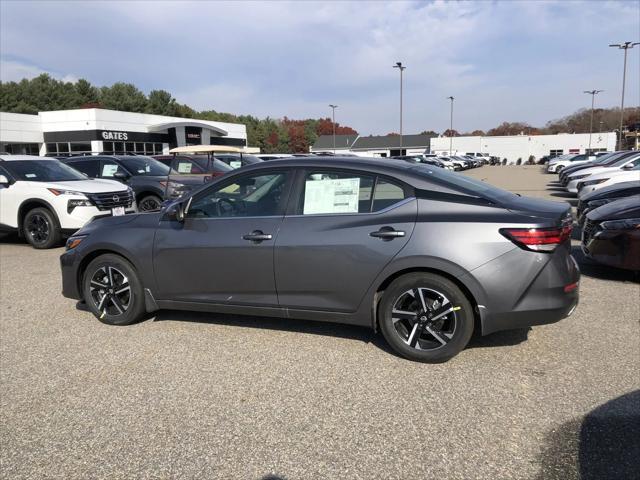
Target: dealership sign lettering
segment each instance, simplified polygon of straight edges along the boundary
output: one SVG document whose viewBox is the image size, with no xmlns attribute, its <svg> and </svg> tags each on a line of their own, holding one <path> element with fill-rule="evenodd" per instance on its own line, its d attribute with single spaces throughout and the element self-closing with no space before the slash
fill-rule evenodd
<svg viewBox="0 0 640 480">
<path fill-rule="evenodd" d="M 128 140 L 128 134 L 129 133 L 125 132 L 103 131 L 101 135 L 104 140 L 121 140 L 125 141 Z"/>
</svg>

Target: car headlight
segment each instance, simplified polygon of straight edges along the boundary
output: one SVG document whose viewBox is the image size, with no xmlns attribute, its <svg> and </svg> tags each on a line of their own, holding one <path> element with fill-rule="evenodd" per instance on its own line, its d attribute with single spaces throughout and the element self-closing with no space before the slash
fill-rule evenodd
<svg viewBox="0 0 640 480">
<path fill-rule="evenodd" d="M 610 179 L 606 178 L 603 178 L 603 179 L 592 180 L 584 182 L 581 182 L 582 187 L 583 186 L 587 186 L 596 185 L 604 182 Z"/>
<path fill-rule="evenodd" d="M 569 181 L 573 181 L 584 178 L 588 176 L 589 176 L 589 174 L 585 174 L 583 175 L 573 176 L 569 177 Z"/>
<path fill-rule="evenodd" d="M 596 208 L 607 204 L 614 200 L 618 200 L 616 199 L 602 199 L 600 200 L 595 200 L 587 202 L 586 208 L 590 209 L 594 209 Z"/>
<path fill-rule="evenodd" d="M 73 249 L 77 247 L 86 237 L 86 235 L 82 235 L 78 236 L 73 236 L 68 239 L 65 246 L 66 251 L 72 250 Z"/>
<path fill-rule="evenodd" d="M 631 219 L 626 219 L 607 221 L 601 223 L 600 225 L 603 230 L 617 230 L 640 229 L 640 218 L 629 218 Z"/>
<path fill-rule="evenodd" d="M 80 207 L 93 206 L 93 205 L 90 200 L 86 199 L 70 199 L 67 204 L 67 212 L 70 214 L 76 207 Z"/>
<path fill-rule="evenodd" d="M 69 195 L 80 196 L 86 198 L 85 193 L 77 191 L 61 189 L 49 188 L 47 189 L 56 196 L 65 195 Z"/>
</svg>

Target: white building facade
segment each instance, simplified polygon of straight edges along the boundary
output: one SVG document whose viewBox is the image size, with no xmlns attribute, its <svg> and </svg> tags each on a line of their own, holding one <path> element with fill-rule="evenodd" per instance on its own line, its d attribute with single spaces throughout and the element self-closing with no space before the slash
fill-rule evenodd
<svg viewBox="0 0 640 480">
<path fill-rule="evenodd" d="M 574 153 L 586 153 L 590 146 L 591 151 L 614 151 L 616 147 L 616 132 L 597 132 L 592 134 L 573 134 L 497 136 L 481 136 L 445 137 L 431 138 L 431 152 L 444 155 L 450 154 L 450 141 L 451 143 L 451 154 L 485 153 L 502 159 L 506 158 L 508 163 L 514 163 L 520 158 L 524 164 L 532 154 L 537 160 L 544 156 Z"/>
<path fill-rule="evenodd" d="M 91 108 L 72 110 L 40 112 L 36 115 L 28 115 L 0 112 L 0 151 L 9 153 L 60 156 L 84 153 L 109 153 L 113 154 L 134 153 L 150 155 L 168 153 L 169 149 L 179 146 L 194 145 L 220 145 L 242 147 L 247 145 L 246 125 L 220 122 Z"/>
</svg>

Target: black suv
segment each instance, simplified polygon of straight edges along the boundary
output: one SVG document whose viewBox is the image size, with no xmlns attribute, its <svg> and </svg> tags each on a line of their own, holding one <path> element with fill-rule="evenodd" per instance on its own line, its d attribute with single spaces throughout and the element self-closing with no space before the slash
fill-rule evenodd
<svg viewBox="0 0 640 480">
<path fill-rule="evenodd" d="M 151 157 L 139 155 L 89 155 L 85 156 L 70 157 L 60 161 L 92 178 L 115 179 L 127 184 L 133 189 L 139 211 L 152 211 L 159 210 L 164 199 L 175 199 L 197 186 L 205 182 L 201 176 L 181 175 L 171 171 L 169 167 Z"/>
</svg>

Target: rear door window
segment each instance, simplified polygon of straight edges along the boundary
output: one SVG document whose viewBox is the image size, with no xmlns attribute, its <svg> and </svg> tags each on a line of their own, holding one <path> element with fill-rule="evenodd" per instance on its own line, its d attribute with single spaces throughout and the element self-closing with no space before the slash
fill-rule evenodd
<svg viewBox="0 0 640 480">
<path fill-rule="evenodd" d="M 324 214 L 366 213 L 370 212 L 374 180 L 375 176 L 363 175 L 356 173 L 350 173 L 326 171 L 312 171 L 306 175 L 304 182 L 304 190 L 301 209 L 303 215 Z"/>
<path fill-rule="evenodd" d="M 80 160 L 76 161 L 71 161 L 67 163 L 71 167 L 83 173 L 89 177 L 94 178 L 98 177 L 100 162 L 99 160 Z"/>
<path fill-rule="evenodd" d="M 404 188 L 400 185 L 379 177 L 375 185 L 372 208 L 371 211 L 376 212 L 390 207 L 406 198 L 405 192 Z"/>
</svg>

